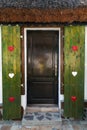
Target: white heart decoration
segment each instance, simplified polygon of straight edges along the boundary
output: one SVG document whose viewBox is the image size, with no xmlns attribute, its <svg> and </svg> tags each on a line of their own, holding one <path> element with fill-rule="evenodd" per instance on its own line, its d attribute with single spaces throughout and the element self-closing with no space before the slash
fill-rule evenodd
<svg viewBox="0 0 87 130">
<path fill-rule="evenodd" d="M 76 71 L 73 71 L 72 74 L 74 77 L 78 74 L 77 73 Z"/>
<path fill-rule="evenodd" d="M 12 78 L 14 77 L 14 73 L 9 73 L 9 77 Z"/>
</svg>

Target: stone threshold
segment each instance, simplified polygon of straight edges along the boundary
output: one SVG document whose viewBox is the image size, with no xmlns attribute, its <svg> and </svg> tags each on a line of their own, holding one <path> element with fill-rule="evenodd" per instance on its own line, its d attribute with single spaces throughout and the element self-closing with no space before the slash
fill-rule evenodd
<svg viewBox="0 0 87 130">
<path fill-rule="evenodd" d="M 59 111 L 58 106 L 54 105 L 56 106 L 52 106 L 48 105 L 47 106 L 41 105 L 31 105 L 33 106 L 28 106 L 26 109 L 24 113 L 29 112 L 58 112 Z"/>
</svg>

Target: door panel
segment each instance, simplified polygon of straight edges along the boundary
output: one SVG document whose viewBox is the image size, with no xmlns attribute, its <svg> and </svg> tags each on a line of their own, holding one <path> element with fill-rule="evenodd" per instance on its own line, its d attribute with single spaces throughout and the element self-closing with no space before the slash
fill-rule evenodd
<svg viewBox="0 0 87 130">
<path fill-rule="evenodd" d="M 85 64 L 84 60 L 85 54 L 84 56 L 85 48 L 85 27 L 83 26 L 66 26 L 64 30 L 65 30 L 64 32 L 65 36 L 64 41 L 64 73 L 64 115 L 67 117 L 73 117 L 77 119 L 82 119 L 84 106 L 84 65 L 85 67 L 84 62 Z M 76 75 L 72 75 L 75 73 L 76 73 Z"/>
<path fill-rule="evenodd" d="M 33 103 L 57 103 L 57 91 L 58 81 L 57 83 L 58 75 L 57 69 L 58 67 L 58 32 L 42 31 L 27 31 L 27 87 L 28 85 L 27 90 L 28 90 L 27 93 L 28 104 Z"/>
<path fill-rule="evenodd" d="M 21 52 L 20 47 L 21 49 L 20 44 L 20 27 L 18 26 L 2 26 L 1 30 L 2 32 L 2 75 L 3 85 L 2 83 L 3 87 L 3 118 L 4 120 L 19 119 L 21 118 L 21 86 L 20 88 L 21 84 L 21 60 L 20 56 Z"/>
</svg>

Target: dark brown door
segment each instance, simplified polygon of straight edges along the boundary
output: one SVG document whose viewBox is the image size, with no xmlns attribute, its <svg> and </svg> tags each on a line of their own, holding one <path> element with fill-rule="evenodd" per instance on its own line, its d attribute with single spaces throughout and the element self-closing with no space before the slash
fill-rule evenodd
<svg viewBox="0 0 87 130">
<path fill-rule="evenodd" d="M 58 102 L 58 43 L 59 35 L 58 31 L 27 31 L 27 104 L 57 104 Z"/>
</svg>

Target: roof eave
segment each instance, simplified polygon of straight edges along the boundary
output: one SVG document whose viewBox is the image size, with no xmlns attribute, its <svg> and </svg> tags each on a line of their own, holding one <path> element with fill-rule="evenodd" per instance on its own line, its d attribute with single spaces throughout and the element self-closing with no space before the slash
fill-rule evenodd
<svg viewBox="0 0 87 130">
<path fill-rule="evenodd" d="M 64 23 L 66 22 L 71 23 L 75 21 L 76 22 L 87 22 L 87 7 L 77 7 L 79 8 L 69 9 L 39 9 L 31 8 L 33 9 L 21 8 L 0 8 L 0 23 L 7 22 L 13 23 L 16 22 L 29 22 L 42 23 L 40 22 L 44 23 L 49 22 L 47 23 L 52 22 L 60 22 Z"/>
</svg>

